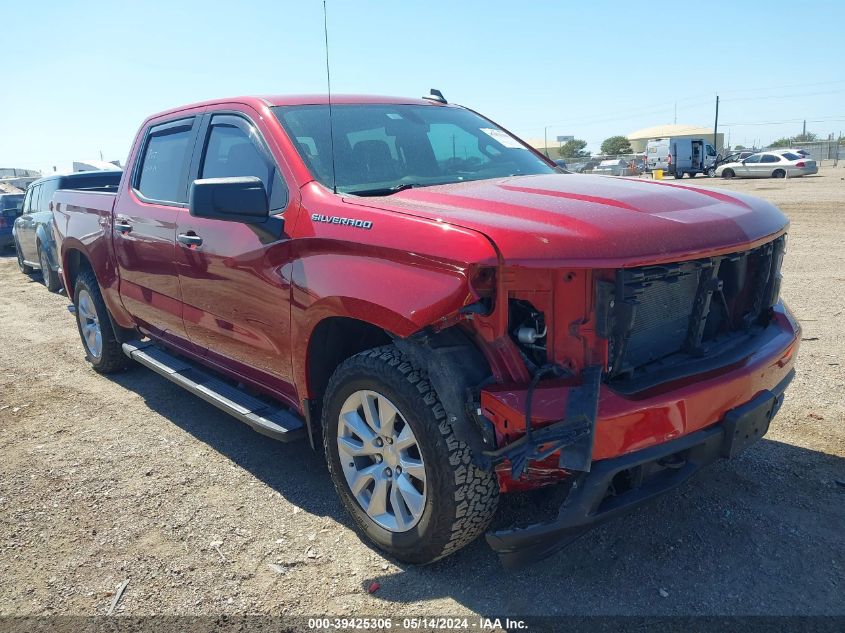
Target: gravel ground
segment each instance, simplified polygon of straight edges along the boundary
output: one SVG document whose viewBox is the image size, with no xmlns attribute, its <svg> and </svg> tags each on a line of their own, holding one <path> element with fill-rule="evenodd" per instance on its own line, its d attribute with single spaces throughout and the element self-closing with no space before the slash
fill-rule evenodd
<svg viewBox="0 0 845 633">
<path fill-rule="evenodd" d="M 805 328 L 797 377 L 768 436 L 734 461 L 717 464 L 656 503 L 595 530 L 566 551 L 524 570 L 505 573 L 483 541 L 425 569 L 394 564 L 360 540 L 335 496 L 323 462 L 302 444 L 286 445 L 268 440 L 140 366 L 113 377 L 101 377 L 87 367 L 65 296 L 48 293 L 40 283 L 20 274 L 12 256 L 0 260 L 0 615 L 99 614 L 107 613 L 118 585 L 129 580 L 115 614 L 467 615 L 472 614 L 845 614 L 845 402 L 845 327 L 845 169 L 825 168 L 820 176 L 777 181 L 683 181 L 688 184 L 750 192 L 776 202 L 792 219 L 782 292 Z"/>
</svg>

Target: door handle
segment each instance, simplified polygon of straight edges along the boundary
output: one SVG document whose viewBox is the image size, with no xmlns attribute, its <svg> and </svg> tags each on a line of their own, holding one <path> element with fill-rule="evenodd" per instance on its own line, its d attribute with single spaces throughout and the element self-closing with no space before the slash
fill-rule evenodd
<svg viewBox="0 0 845 633">
<path fill-rule="evenodd" d="M 128 233 L 132 231 L 132 225 L 124 221 L 119 221 L 114 224 L 115 229 L 122 234 Z"/>
<path fill-rule="evenodd" d="M 191 233 L 186 233 L 177 235 L 177 239 L 179 242 L 188 246 L 199 246 L 203 244 L 203 239 L 199 236 L 195 234 Z"/>
</svg>

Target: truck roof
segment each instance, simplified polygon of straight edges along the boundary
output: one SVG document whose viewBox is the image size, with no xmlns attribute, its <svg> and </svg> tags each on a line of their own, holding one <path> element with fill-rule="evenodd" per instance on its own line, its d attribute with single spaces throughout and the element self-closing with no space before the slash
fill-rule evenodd
<svg viewBox="0 0 845 633">
<path fill-rule="evenodd" d="M 150 116 L 148 120 L 192 108 L 230 103 L 241 103 L 255 107 L 266 106 L 307 105 L 325 105 L 329 103 L 328 94 L 303 94 L 301 95 L 267 95 L 239 96 L 215 99 L 179 106 L 159 112 Z M 339 94 L 332 94 L 330 103 L 339 105 L 356 104 L 394 104 L 440 106 L 448 105 L 420 98 L 415 98 L 369 95 Z"/>
</svg>

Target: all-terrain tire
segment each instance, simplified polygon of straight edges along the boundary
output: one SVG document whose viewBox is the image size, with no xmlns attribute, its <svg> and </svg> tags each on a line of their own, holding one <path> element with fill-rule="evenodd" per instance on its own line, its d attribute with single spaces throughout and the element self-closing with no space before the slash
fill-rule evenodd
<svg viewBox="0 0 845 633">
<path fill-rule="evenodd" d="M 17 241 L 16 239 L 14 243 L 16 253 L 17 261 L 20 270 L 22 274 L 28 275 L 32 274 L 34 268 L 24 263 L 24 259 Z"/>
<path fill-rule="evenodd" d="M 86 353 L 86 358 L 94 370 L 103 374 L 113 373 L 124 369 L 128 363 L 128 359 L 123 353 L 121 344 L 115 336 L 108 311 L 103 299 L 96 277 L 90 269 L 86 268 L 81 271 L 76 281 L 73 294 L 73 298 L 77 325 L 83 347 Z M 92 354 L 83 334 L 80 312 L 80 295 L 84 290 L 90 296 L 100 327 L 102 349 L 99 355 Z"/>
<path fill-rule="evenodd" d="M 41 268 L 42 277 L 46 288 L 51 292 L 56 292 L 61 289 L 62 285 L 58 273 L 51 268 L 47 253 L 42 247 L 42 246 L 39 242 L 37 245 L 39 261 Z"/>
<path fill-rule="evenodd" d="M 331 378 L 324 397 L 322 424 L 324 447 L 329 470 L 339 496 L 360 530 L 381 549 L 398 559 L 413 564 L 427 564 L 454 553 L 484 532 L 497 508 L 499 491 L 496 477 L 492 471 L 480 468 L 473 463 L 470 448 L 457 438 L 444 408 L 425 371 L 392 344 L 357 354 L 341 364 Z M 337 443 L 340 410 L 347 398 L 360 389 L 376 391 L 391 401 L 414 433 L 426 471 L 426 502 L 421 518 L 410 530 L 402 532 L 388 531 L 371 519 L 352 494 L 342 469 Z"/>
</svg>

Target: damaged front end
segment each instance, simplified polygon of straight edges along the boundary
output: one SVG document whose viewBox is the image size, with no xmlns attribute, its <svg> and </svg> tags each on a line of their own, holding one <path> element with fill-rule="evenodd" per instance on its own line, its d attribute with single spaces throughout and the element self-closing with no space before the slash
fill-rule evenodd
<svg viewBox="0 0 845 633">
<path fill-rule="evenodd" d="M 486 357 L 495 377 L 481 389 L 474 416 L 492 437 L 481 453 L 498 472 L 501 492 L 521 491 L 566 482 L 569 490 L 556 518 L 549 522 L 491 532 L 486 538 L 506 566 L 517 566 L 547 556 L 595 525 L 679 485 L 703 465 L 732 454 L 766 432 L 792 376 L 797 326 L 778 300 L 784 236 L 747 251 L 675 263 L 618 269 L 498 269 L 492 311 L 470 315 L 476 334 L 484 340 Z M 708 378 L 711 406 L 701 406 L 693 377 Z M 711 379 L 723 372 L 730 387 L 721 389 Z M 752 365 L 766 368 L 749 379 Z M 651 411 L 648 396 L 658 392 Z M 599 422 L 609 422 L 600 434 Z"/>
</svg>

